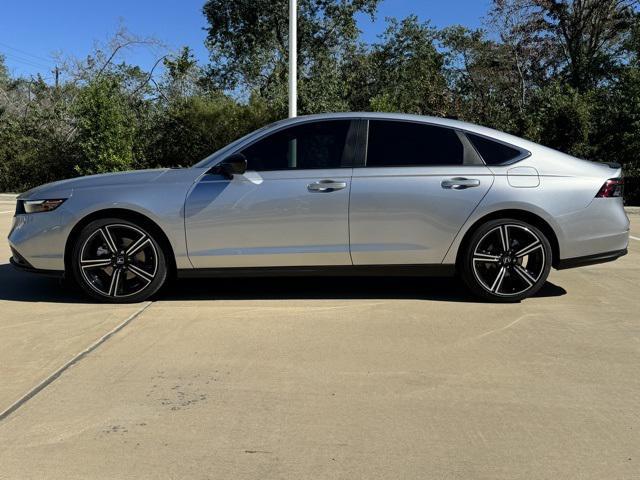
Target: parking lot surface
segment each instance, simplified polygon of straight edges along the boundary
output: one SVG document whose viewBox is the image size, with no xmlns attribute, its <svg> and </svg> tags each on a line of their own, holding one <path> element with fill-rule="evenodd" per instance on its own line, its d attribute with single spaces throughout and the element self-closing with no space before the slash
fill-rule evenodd
<svg viewBox="0 0 640 480">
<path fill-rule="evenodd" d="M 640 215 L 633 215 L 629 255 L 613 263 L 553 273 L 538 296 L 513 306 L 476 303 L 454 279 L 330 279 L 183 281 L 150 303 L 120 306 L 96 305 L 54 280 L 15 272 L 7 263 L 9 251 L 5 241 L 0 247 L 0 412 L 11 411 L 0 422 L 0 478 L 109 479 L 117 478 L 262 479 L 280 478 L 483 479 L 640 478 L 640 290 Z M 13 201 L 0 198 L 0 235 L 6 238 L 12 217 Z"/>
</svg>

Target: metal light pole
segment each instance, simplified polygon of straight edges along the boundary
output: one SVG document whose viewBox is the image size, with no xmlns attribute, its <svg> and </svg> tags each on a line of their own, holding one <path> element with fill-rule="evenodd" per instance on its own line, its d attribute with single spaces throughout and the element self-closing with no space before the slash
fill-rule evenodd
<svg viewBox="0 0 640 480">
<path fill-rule="evenodd" d="M 289 117 L 293 118 L 297 116 L 297 0 L 289 0 Z"/>
</svg>

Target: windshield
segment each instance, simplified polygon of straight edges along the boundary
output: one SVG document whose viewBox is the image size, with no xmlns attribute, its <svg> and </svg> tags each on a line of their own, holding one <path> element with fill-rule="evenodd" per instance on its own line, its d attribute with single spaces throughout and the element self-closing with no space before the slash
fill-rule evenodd
<svg viewBox="0 0 640 480">
<path fill-rule="evenodd" d="M 223 155 L 227 152 L 233 149 L 240 144 L 251 137 L 262 132 L 267 129 L 271 128 L 282 121 L 278 121 L 270 124 L 266 125 L 239 138 L 227 145 L 211 154 L 202 160 L 195 164 L 194 164 L 192 168 L 202 168 L 207 166 L 215 159 Z"/>
</svg>

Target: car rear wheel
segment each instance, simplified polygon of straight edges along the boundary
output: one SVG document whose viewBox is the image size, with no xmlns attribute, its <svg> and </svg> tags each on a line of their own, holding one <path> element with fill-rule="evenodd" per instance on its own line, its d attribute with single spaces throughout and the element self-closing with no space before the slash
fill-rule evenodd
<svg viewBox="0 0 640 480">
<path fill-rule="evenodd" d="M 96 220 L 84 227 L 75 243 L 72 256 L 72 270 L 74 279 L 88 295 L 101 301 L 113 303 L 133 303 L 145 300 L 158 291 L 165 282 L 167 275 L 167 264 L 164 252 L 156 238 L 148 229 L 124 219 L 110 218 Z"/>
<path fill-rule="evenodd" d="M 548 277 L 552 260 L 552 252 L 550 244 L 545 235 L 536 227 L 525 222 L 513 219 L 500 219 L 487 222 L 473 233 L 463 254 L 461 265 L 461 273 L 464 281 L 475 294 L 487 300 L 497 302 L 517 302 L 534 294 L 540 289 Z"/>
</svg>

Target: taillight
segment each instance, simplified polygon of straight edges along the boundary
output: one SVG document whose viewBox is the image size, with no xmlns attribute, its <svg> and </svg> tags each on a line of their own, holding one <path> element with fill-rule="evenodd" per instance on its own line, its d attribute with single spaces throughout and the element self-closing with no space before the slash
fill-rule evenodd
<svg viewBox="0 0 640 480">
<path fill-rule="evenodd" d="M 606 181 L 601 188 L 597 194 L 595 198 L 604 198 L 623 197 L 623 188 L 624 182 L 622 178 L 614 178 Z"/>
</svg>

